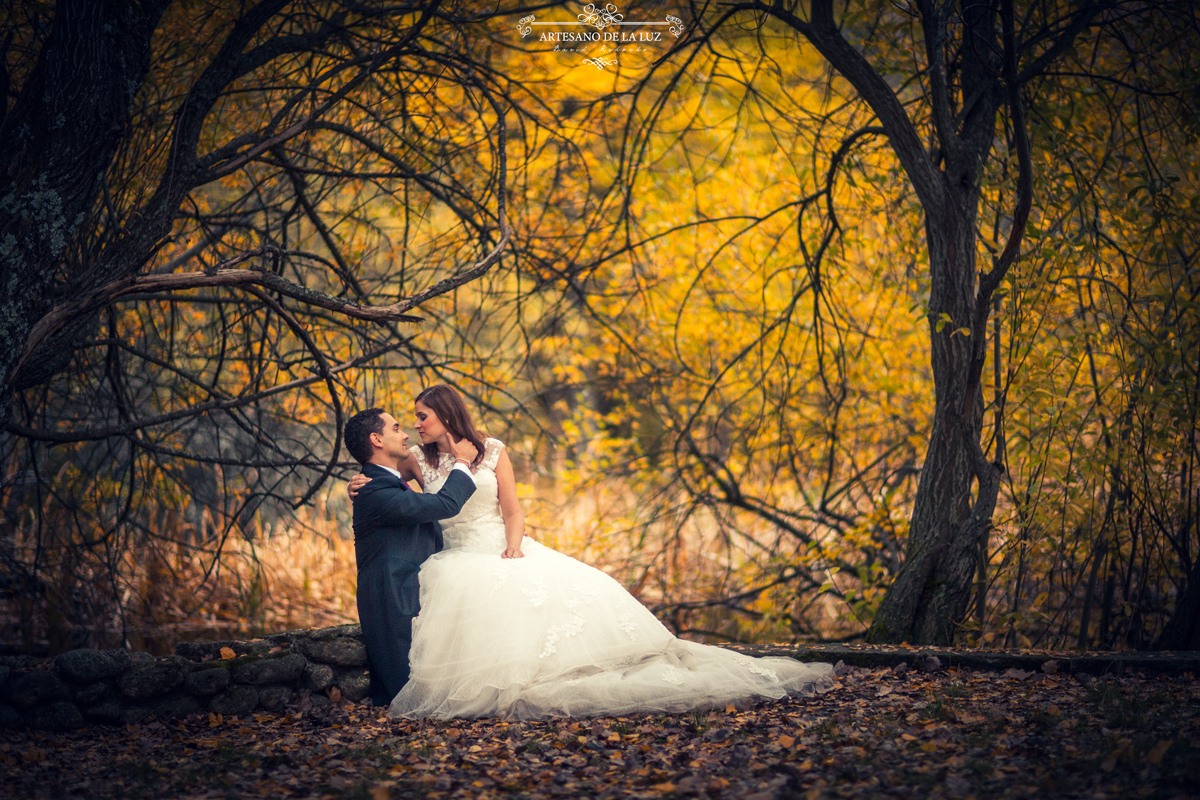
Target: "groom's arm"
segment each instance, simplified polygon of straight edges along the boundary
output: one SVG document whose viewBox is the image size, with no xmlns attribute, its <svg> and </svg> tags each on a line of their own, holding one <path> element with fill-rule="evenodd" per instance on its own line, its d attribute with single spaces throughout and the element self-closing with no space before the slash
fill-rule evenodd
<svg viewBox="0 0 1200 800">
<path fill-rule="evenodd" d="M 470 475 L 460 470 L 454 469 L 438 493 L 419 493 L 394 486 L 387 486 L 384 480 L 372 480 L 363 487 L 354 501 L 355 510 L 380 523 L 388 523 L 400 520 L 410 520 L 416 522 L 431 522 L 455 516 L 475 490 L 475 484 Z"/>
</svg>

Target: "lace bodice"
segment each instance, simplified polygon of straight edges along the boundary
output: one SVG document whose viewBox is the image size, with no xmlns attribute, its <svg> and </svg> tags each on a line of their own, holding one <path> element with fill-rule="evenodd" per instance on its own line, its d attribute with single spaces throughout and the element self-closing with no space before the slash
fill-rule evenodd
<svg viewBox="0 0 1200 800">
<path fill-rule="evenodd" d="M 484 441 L 484 457 L 472 473 L 476 483 L 476 490 L 456 516 L 442 521 L 445 549 L 466 549 L 490 552 L 502 552 L 506 545 L 502 515 L 498 495 L 498 485 L 495 469 L 505 445 L 493 437 Z M 441 489 L 454 466 L 454 457 L 448 453 L 440 453 L 438 463 L 434 465 L 428 464 L 419 445 L 409 448 L 415 454 L 424 478 L 426 492 L 435 492 Z"/>
</svg>

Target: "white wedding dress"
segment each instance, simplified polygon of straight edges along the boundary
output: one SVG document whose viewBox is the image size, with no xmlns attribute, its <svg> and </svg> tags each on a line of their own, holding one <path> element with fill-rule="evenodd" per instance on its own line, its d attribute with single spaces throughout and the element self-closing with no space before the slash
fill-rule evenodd
<svg viewBox="0 0 1200 800">
<path fill-rule="evenodd" d="M 717 647 L 688 642 L 674 637 L 656 617 L 607 574 L 524 537 L 522 559 L 501 559 L 506 543 L 494 469 L 504 444 L 488 438 L 482 463 L 473 473 L 478 487 L 457 516 L 442 522 L 446 548 L 426 561 L 419 574 L 421 610 L 413 625 L 410 679 L 390 705 L 390 718 L 498 717 L 524 719 L 724 708 L 727 704 L 825 690 L 831 686 L 832 670 L 828 664 L 805 664 L 786 658 L 752 658 Z M 444 453 L 438 466 L 426 463 L 420 448 L 414 447 L 428 491 L 438 491 L 448 476 L 454 460 Z"/>
</svg>

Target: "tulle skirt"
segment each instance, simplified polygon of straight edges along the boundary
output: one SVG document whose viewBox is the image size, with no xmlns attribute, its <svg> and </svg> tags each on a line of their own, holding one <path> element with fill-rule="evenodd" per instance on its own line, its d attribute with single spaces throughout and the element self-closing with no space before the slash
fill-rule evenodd
<svg viewBox="0 0 1200 800">
<path fill-rule="evenodd" d="M 805 664 L 786 658 L 753 658 L 716 647 L 676 639 L 649 611 L 607 574 L 525 538 L 522 559 L 500 559 L 503 526 L 494 531 L 479 531 L 472 539 L 492 546 L 445 550 L 426 561 L 420 572 L 421 611 L 413 626 L 410 680 L 390 704 L 389 717 L 398 718 L 502 717 L 516 719 L 679 712 L 741 705 L 757 698 L 774 698 L 829 689 L 833 671 L 828 664 Z"/>
</svg>

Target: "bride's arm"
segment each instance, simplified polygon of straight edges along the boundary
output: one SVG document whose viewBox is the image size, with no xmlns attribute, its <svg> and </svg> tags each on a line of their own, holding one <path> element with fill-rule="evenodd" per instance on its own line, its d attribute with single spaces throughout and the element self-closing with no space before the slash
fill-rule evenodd
<svg viewBox="0 0 1200 800">
<path fill-rule="evenodd" d="M 515 477 L 513 468 L 505 450 L 501 450 L 495 470 L 497 478 L 499 500 L 504 521 L 507 547 L 501 557 L 506 558 L 520 558 L 525 557 L 520 548 L 525 529 L 525 521 L 517 495 Z"/>
</svg>

